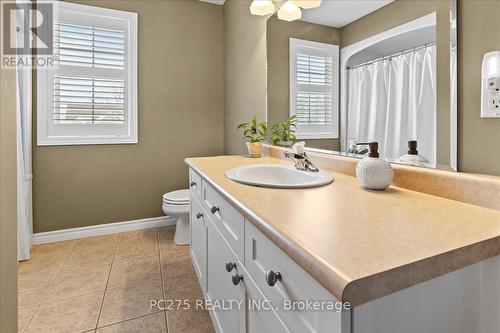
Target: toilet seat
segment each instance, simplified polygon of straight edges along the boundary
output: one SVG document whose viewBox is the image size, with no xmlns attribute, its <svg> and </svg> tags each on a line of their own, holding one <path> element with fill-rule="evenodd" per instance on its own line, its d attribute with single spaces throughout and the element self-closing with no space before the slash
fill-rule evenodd
<svg viewBox="0 0 500 333">
<path fill-rule="evenodd" d="M 168 205 L 180 205 L 182 206 L 189 205 L 190 201 L 189 194 L 189 190 L 185 189 L 181 190 L 179 190 L 170 192 L 163 195 L 163 203 L 167 204 Z"/>
<path fill-rule="evenodd" d="M 166 215 L 176 219 L 176 227 L 174 237 L 174 242 L 178 245 L 187 245 L 190 241 L 190 228 L 189 224 L 190 220 L 190 194 L 188 188 L 183 190 L 179 190 L 167 193 L 163 195 L 163 201 L 162 208 L 165 214 Z"/>
</svg>

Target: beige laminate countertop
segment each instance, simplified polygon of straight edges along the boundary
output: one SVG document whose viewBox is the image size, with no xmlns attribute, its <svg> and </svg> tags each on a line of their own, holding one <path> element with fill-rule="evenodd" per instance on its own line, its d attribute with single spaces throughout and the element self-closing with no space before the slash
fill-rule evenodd
<svg viewBox="0 0 500 333">
<path fill-rule="evenodd" d="M 327 186 L 309 189 L 276 189 L 247 186 L 227 179 L 224 174 L 226 170 L 238 166 L 259 163 L 290 163 L 274 158 L 266 157 L 255 159 L 239 156 L 220 156 L 186 159 L 186 163 L 194 169 L 230 202 L 244 214 L 246 218 L 337 298 L 356 306 L 405 288 L 500 254 L 500 212 L 392 186 L 385 191 L 371 191 L 360 188 L 354 177 L 334 172 L 335 181 Z"/>
</svg>

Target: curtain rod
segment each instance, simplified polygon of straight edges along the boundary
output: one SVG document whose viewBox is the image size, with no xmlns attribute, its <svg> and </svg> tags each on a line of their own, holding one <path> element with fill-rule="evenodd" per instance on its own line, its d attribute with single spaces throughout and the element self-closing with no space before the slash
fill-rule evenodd
<svg viewBox="0 0 500 333">
<path fill-rule="evenodd" d="M 418 50 L 426 48 L 430 46 L 433 46 L 437 44 L 437 42 L 433 42 L 431 43 L 427 43 L 423 45 L 419 46 L 403 51 L 402 51 L 389 55 L 372 60 L 349 67 L 347 67 L 347 70 L 355 69 L 356 68 L 370 65 L 374 63 L 386 60 L 389 60 L 394 57 L 403 55 L 405 54 L 414 52 Z"/>
</svg>

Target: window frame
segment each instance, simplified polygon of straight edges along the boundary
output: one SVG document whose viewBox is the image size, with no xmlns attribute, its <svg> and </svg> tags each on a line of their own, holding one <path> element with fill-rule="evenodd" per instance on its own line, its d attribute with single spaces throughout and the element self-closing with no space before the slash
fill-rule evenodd
<svg viewBox="0 0 500 333">
<path fill-rule="evenodd" d="M 78 22 L 68 21 L 73 24 L 81 24 L 86 20 L 81 18 L 85 16 L 88 23 L 91 19 L 95 21 L 106 21 L 106 27 L 116 22 L 126 27 L 125 48 L 126 59 L 124 68 L 125 96 L 125 124 L 54 124 L 53 105 L 53 80 L 55 75 L 66 75 L 59 72 L 57 66 L 53 68 L 45 67 L 36 69 L 37 75 L 37 146 L 64 145 L 122 144 L 138 144 L 138 114 L 137 91 L 137 46 L 138 26 L 137 13 L 115 10 L 111 9 L 64 2 L 54 2 L 54 24 L 64 21 L 66 17 L 79 17 Z M 80 73 L 85 74 L 86 70 L 82 69 Z M 92 71 L 88 69 L 89 77 Z"/>
<path fill-rule="evenodd" d="M 332 99 L 332 124 L 325 125 L 321 124 L 297 124 L 296 133 L 297 139 L 339 139 L 339 65 L 340 61 L 339 50 L 339 46 L 332 44 L 322 43 L 294 38 L 289 38 L 289 64 L 290 72 L 289 76 L 290 88 L 290 116 L 297 115 L 297 101 L 296 103 L 298 89 L 297 78 L 297 53 L 300 51 L 305 52 L 310 55 L 322 55 L 329 54 L 332 58 L 332 83 L 331 87 Z"/>
</svg>

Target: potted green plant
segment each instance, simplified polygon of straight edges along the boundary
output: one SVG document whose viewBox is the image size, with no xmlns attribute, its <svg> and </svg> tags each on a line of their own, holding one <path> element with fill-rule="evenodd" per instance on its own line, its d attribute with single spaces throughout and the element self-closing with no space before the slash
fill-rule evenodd
<svg viewBox="0 0 500 333">
<path fill-rule="evenodd" d="M 274 124 L 272 127 L 272 133 L 271 138 L 274 145 L 289 147 L 293 144 L 296 139 L 296 123 L 297 115 L 292 115 L 294 116 L 289 117 L 287 121 Z"/>
<path fill-rule="evenodd" d="M 262 149 L 262 142 L 266 141 L 267 135 L 267 122 L 257 122 L 255 115 L 250 122 L 243 123 L 238 125 L 237 129 L 243 130 L 243 137 L 246 141 L 247 148 L 249 153 L 250 157 L 260 157 Z"/>
</svg>

